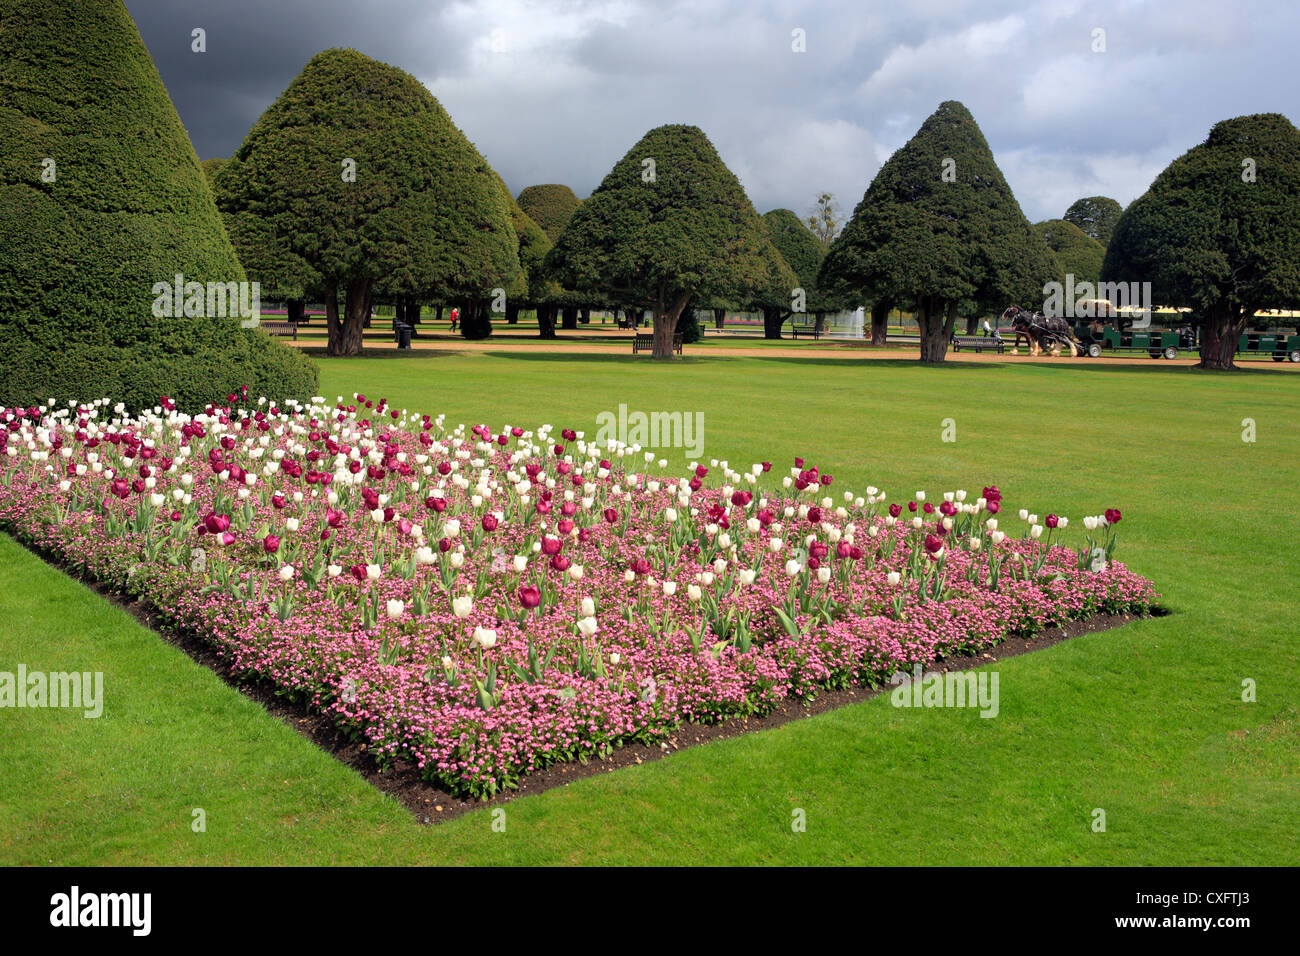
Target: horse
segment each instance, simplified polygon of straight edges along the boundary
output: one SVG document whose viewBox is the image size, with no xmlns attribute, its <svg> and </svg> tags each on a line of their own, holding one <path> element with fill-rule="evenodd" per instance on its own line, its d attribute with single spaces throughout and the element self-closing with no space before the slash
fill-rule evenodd
<svg viewBox="0 0 1300 956">
<path fill-rule="evenodd" d="M 1068 349 L 1072 357 L 1077 356 L 1082 343 L 1075 339 L 1068 322 L 1063 317 L 1048 317 L 1038 313 L 1032 313 L 1012 304 L 1001 314 L 1000 322 L 1009 322 L 1015 334 L 1012 354 L 1018 354 L 1020 337 L 1024 337 L 1028 344 L 1031 356 L 1039 356 L 1045 348 L 1055 357 L 1059 357 L 1063 348 Z"/>
</svg>

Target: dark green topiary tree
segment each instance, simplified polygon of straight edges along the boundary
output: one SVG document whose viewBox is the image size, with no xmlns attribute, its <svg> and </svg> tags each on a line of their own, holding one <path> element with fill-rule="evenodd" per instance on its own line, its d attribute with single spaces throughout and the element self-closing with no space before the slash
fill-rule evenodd
<svg viewBox="0 0 1300 956">
<path fill-rule="evenodd" d="M 1300 221 L 1296 217 L 1296 196 L 1300 194 L 1300 132 L 1282 114 L 1256 114 L 1216 123 L 1206 141 L 1169 164 L 1145 194 L 1129 205 L 1116 226 L 1101 270 L 1105 282 L 1150 282 L 1154 304 L 1191 308 L 1202 329 L 1200 367 L 1211 369 L 1231 369 L 1238 339 L 1257 309 L 1300 307 Z"/>
<path fill-rule="evenodd" d="M 229 302 L 221 308 L 203 296 L 196 315 L 154 318 L 157 283 L 174 283 L 239 283 L 247 278 L 229 242 L 196 155 L 137 30 L 120 0 L 99 0 L 53 5 L 33 0 L 3 0 L 0 11 L 0 245 L 5 265 L 0 272 L 0 405 L 111 397 L 135 409 L 153 405 L 164 393 L 194 411 L 244 386 L 273 398 L 308 398 L 316 391 L 316 370 L 302 355 L 255 329 L 243 329 Z"/>
<path fill-rule="evenodd" d="M 424 86 L 408 73 L 348 49 L 331 49 L 315 56 L 257 123 L 217 177 L 218 202 L 250 274 L 270 284 L 315 283 L 324 291 L 331 355 L 359 353 L 376 283 L 385 279 L 396 293 L 446 301 L 488 302 L 491 289 L 519 282 L 518 239 L 510 224 L 510 209 L 495 173 Z M 465 325 L 481 327 L 477 308 Z M 343 315 L 338 312 L 338 291 L 346 295 Z"/>
<path fill-rule="evenodd" d="M 834 294 L 818 285 L 818 275 L 828 247 L 792 210 L 778 209 L 764 214 L 763 218 L 774 245 L 783 260 L 795 274 L 797 280 L 795 288 L 803 290 L 804 306 L 803 311 L 814 315 L 819 323 L 826 313 L 840 311 L 856 304 L 848 296 Z M 765 314 L 765 337 L 779 338 L 782 319 L 777 322 L 774 335 Z M 788 289 L 784 300 L 788 311 L 791 307 L 792 290 Z"/>
<path fill-rule="evenodd" d="M 216 175 L 228 160 L 224 158 L 213 158 L 204 160 L 200 164 L 209 185 L 211 187 Z"/>
<path fill-rule="evenodd" d="M 561 184 L 546 184 L 527 187 L 519 194 L 518 203 L 523 210 L 545 233 L 551 243 L 555 241 L 582 202 L 569 187 Z"/>
<path fill-rule="evenodd" d="M 763 250 L 768 239 L 762 223 L 735 176 L 724 165 L 707 137 L 697 127 L 673 125 L 652 130 L 614 167 L 591 197 L 579 206 L 546 259 L 549 270 L 568 288 L 595 294 L 604 300 L 649 303 L 654 311 L 654 357 L 671 359 L 673 336 L 680 313 L 693 296 L 702 301 L 747 297 L 762 285 L 769 267 Z"/>
<path fill-rule="evenodd" d="M 921 337 L 921 362 L 943 362 L 959 308 L 990 310 L 1015 302 L 1037 302 L 1053 269 L 1049 251 L 1033 233 L 969 111 L 960 103 L 948 100 L 926 121 L 916 135 L 884 163 L 840 236 L 834 241 L 820 270 L 819 286 L 863 300 L 914 304 Z"/>
<path fill-rule="evenodd" d="M 1064 283 L 1066 274 L 1073 274 L 1076 283 L 1086 281 L 1095 285 L 1099 280 L 1105 249 L 1102 244 L 1086 235 L 1079 227 L 1066 220 L 1051 220 L 1034 224 L 1033 229 L 1053 253 L 1059 268 L 1053 278 Z"/>
<path fill-rule="evenodd" d="M 1104 247 L 1109 244 L 1114 228 L 1124 209 L 1116 200 L 1103 196 L 1081 198 L 1074 202 L 1063 216 L 1064 220 L 1077 226 L 1089 237 L 1097 241 Z"/>
</svg>

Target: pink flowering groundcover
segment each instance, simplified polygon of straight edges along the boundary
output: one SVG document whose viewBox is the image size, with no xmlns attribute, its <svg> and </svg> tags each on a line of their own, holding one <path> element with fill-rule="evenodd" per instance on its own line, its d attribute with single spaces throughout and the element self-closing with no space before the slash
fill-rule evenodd
<svg viewBox="0 0 1300 956">
<path fill-rule="evenodd" d="M 282 694 L 326 713 L 383 761 L 414 760 L 426 779 L 458 795 L 486 797 L 516 785 L 521 776 L 559 761 L 606 755 L 620 743 L 660 741 L 684 721 L 710 722 L 765 713 L 786 699 L 812 699 L 820 689 L 881 685 L 895 672 L 1097 614 L 1149 614 L 1158 607 L 1153 584 L 1113 559 L 1119 510 L 1082 518 L 1082 537 L 1060 515 L 1010 514 L 998 487 L 919 493 L 899 504 L 877 488 L 847 490 L 801 458 L 783 467 L 710 462 L 678 475 L 637 446 L 597 445 L 570 429 L 456 426 L 367 399 L 277 403 L 237 396 L 196 416 L 181 414 L 168 399 L 135 417 L 105 401 L 0 411 L 0 525 L 87 576 L 138 598 L 213 646 L 239 675 L 271 680 Z"/>
</svg>

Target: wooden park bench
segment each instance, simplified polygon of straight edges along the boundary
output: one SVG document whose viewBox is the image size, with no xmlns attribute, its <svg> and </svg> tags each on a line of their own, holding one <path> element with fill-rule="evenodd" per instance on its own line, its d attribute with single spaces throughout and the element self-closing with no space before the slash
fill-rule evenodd
<svg viewBox="0 0 1300 956">
<path fill-rule="evenodd" d="M 646 352 L 652 352 L 654 347 L 654 335 L 636 333 L 633 337 L 633 353 Z M 679 333 L 674 336 L 673 350 L 676 354 L 681 355 L 683 347 L 683 335 Z"/>
<path fill-rule="evenodd" d="M 291 336 L 296 342 L 297 334 L 297 324 L 291 321 L 273 320 L 269 321 L 263 320 L 259 322 L 259 326 L 270 335 L 277 336 Z"/>
<path fill-rule="evenodd" d="M 805 337 L 811 336 L 814 340 L 818 340 L 823 330 L 819 328 L 815 323 L 811 324 L 796 324 L 792 323 L 790 327 L 793 339 L 798 339 L 802 333 Z"/>
<path fill-rule="evenodd" d="M 1006 342 L 999 337 L 971 335 L 954 335 L 950 343 L 956 352 L 964 348 L 972 349 L 978 353 L 987 350 L 1003 353 L 1006 349 Z"/>
</svg>

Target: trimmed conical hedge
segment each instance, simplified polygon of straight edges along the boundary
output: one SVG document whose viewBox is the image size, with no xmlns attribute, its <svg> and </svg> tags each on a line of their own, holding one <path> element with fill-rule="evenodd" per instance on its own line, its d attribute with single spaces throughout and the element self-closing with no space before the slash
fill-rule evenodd
<svg viewBox="0 0 1300 956">
<path fill-rule="evenodd" d="M 593 194 L 578 207 L 545 260 L 545 267 L 569 289 L 603 294 L 617 301 L 647 302 L 655 309 L 655 357 L 669 358 L 678 316 L 690 301 L 745 300 L 762 288 L 769 276 L 771 241 L 737 177 L 728 169 L 704 133 L 694 126 L 669 125 L 650 130 L 614 167 Z"/>
<path fill-rule="evenodd" d="M 280 288 L 298 284 L 345 290 L 353 307 L 330 330 L 330 349 L 336 354 L 353 354 L 361 349 L 361 332 L 374 283 L 402 294 L 439 301 L 491 299 L 491 290 L 521 285 L 517 235 L 510 222 L 512 200 L 490 166 L 429 91 L 411 74 L 350 49 L 330 49 L 315 55 L 261 117 L 215 179 L 217 199 L 238 252 L 252 276 Z"/>
<path fill-rule="evenodd" d="M 6 263 L 0 274 L 0 405 L 31 404 L 53 399 L 109 397 L 136 408 L 154 404 L 163 393 L 192 409 L 244 386 L 277 398 L 309 396 L 316 389 L 316 372 L 304 357 L 258 331 L 241 329 L 238 318 L 155 318 L 152 312 L 158 282 L 240 282 L 246 278 L 229 242 L 193 148 L 137 30 L 121 0 L 82 0 L 75 4 L 51 4 L 34 0 L 0 0 L 0 244 Z"/>
<path fill-rule="evenodd" d="M 1033 229 L 1043 240 L 1055 256 L 1057 268 L 1053 278 L 1064 284 L 1066 274 L 1072 274 L 1077 282 L 1098 283 L 1106 248 L 1101 243 L 1087 235 L 1081 228 L 1068 220 L 1056 219 L 1034 224 Z"/>
<path fill-rule="evenodd" d="M 921 361 L 943 361 L 958 309 L 992 312 L 1013 303 L 1032 304 L 1043 298 L 1042 287 L 1055 270 L 1048 248 L 1032 231 L 972 115 L 960 102 L 946 101 L 924 123 L 916 134 L 883 164 L 840 236 L 833 242 L 819 273 L 819 287 L 857 295 L 863 299 L 916 305 L 921 337 Z"/>
<path fill-rule="evenodd" d="M 1231 369 L 1238 339 L 1258 310 L 1300 308 L 1300 223 L 1296 216 L 1296 197 L 1300 192 L 1300 131 L 1281 113 L 1240 116 L 1215 124 L 1206 140 L 1173 161 L 1154 181 L 1147 192 L 1130 204 L 1116 223 L 1101 270 L 1105 281 L 1151 283 L 1152 302 L 1145 304 L 1190 307 L 1203 332 L 1199 343 L 1202 368 Z"/>
<path fill-rule="evenodd" d="M 517 200 L 520 207 L 546 234 L 551 243 L 555 241 L 582 202 L 569 186 L 558 184 L 541 184 L 527 187 L 520 193 Z"/>
</svg>

